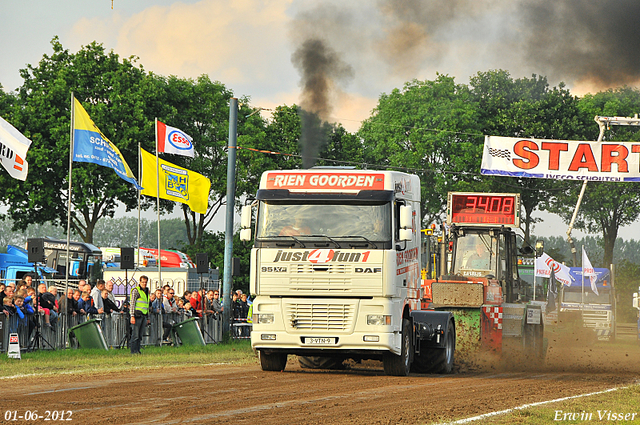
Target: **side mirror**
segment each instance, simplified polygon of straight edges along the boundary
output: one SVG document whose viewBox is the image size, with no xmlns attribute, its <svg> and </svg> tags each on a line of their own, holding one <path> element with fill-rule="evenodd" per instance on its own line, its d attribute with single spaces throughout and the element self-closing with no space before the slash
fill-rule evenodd
<svg viewBox="0 0 640 425">
<path fill-rule="evenodd" d="M 249 228 L 245 229 L 241 229 L 240 234 L 240 240 L 243 241 L 250 241 L 251 239 L 251 229 Z"/>
<path fill-rule="evenodd" d="M 400 228 L 403 229 L 412 229 L 412 207 L 407 205 L 402 205 L 401 204 L 399 214 L 400 212 Z"/>
<path fill-rule="evenodd" d="M 244 229 L 251 229 L 252 209 L 251 205 L 246 205 L 242 207 L 241 214 L 241 228 Z"/>
<path fill-rule="evenodd" d="M 404 241 L 408 241 L 412 240 L 412 236 L 413 234 L 412 229 L 408 228 L 410 229 L 400 229 L 399 232 L 399 240 Z"/>
<path fill-rule="evenodd" d="M 542 240 L 537 240 L 535 246 L 536 257 L 540 257 L 543 255 L 544 251 L 544 241 Z"/>
</svg>

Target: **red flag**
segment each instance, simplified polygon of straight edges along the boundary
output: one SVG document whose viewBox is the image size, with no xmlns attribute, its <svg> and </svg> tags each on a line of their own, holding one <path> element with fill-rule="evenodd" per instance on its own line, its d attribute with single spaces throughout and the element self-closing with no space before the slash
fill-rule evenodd
<svg viewBox="0 0 640 425">
<path fill-rule="evenodd" d="M 159 153 L 169 153 L 192 157 L 194 157 L 194 147 L 192 142 L 193 138 L 181 130 L 167 125 L 157 120 L 157 144 Z"/>
</svg>

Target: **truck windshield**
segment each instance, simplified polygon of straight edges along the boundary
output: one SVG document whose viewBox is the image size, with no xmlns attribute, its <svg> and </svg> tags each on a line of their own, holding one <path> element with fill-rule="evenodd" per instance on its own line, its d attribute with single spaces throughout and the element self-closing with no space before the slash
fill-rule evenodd
<svg viewBox="0 0 640 425">
<path fill-rule="evenodd" d="M 456 241 L 456 254 L 454 268 L 455 272 L 468 270 L 489 271 L 495 270 L 496 254 L 497 244 L 496 239 L 484 234 L 470 233 L 458 237 Z"/>
<path fill-rule="evenodd" d="M 563 302 L 570 303 L 582 303 L 584 299 L 584 304 L 611 304 L 610 296 L 609 292 L 599 288 L 599 296 L 592 292 L 588 282 L 586 282 L 584 290 L 584 298 L 581 290 L 575 291 L 573 290 L 569 291 L 565 289 L 563 295 Z"/>
<path fill-rule="evenodd" d="M 303 239 L 316 236 L 325 236 L 342 240 L 346 238 L 363 239 L 371 241 L 391 241 L 391 204 L 388 202 L 376 204 L 359 204 L 305 203 L 269 202 L 261 201 L 257 224 L 256 235 L 257 239 L 279 238 L 288 236 L 298 239 Z"/>
</svg>

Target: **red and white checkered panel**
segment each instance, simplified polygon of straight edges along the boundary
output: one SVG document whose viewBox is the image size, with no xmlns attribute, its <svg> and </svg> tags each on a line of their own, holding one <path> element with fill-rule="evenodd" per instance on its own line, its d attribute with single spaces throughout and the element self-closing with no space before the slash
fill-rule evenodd
<svg viewBox="0 0 640 425">
<path fill-rule="evenodd" d="M 483 308 L 486 315 L 491 321 L 492 319 L 493 324 L 497 326 L 497 329 L 502 329 L 502 325 L 503 315 L 502 307 L 493 307 L 485 306 Z"/>
</svg>

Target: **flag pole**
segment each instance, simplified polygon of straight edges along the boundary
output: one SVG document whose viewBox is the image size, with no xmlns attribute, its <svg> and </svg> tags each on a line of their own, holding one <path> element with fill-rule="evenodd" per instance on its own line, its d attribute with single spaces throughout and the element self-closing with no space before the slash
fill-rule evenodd
<svg viewBox="0 0 640 425">
<path fill-rule="evenodd" d="M 582 271 L 581 276 L 582 274 L 582 279 L 581 284 L 582 282 L 581 295 L 581 312 L 584 308 L 584 278 L 585 270 L 584 261 L 585 255 L 584 246 L 582 246 L 582 262 L 581 260 L 582 267 Z"/>
<path fill-rule="evenodd" d="M 70 96 L 71 100 L 71 105 L 70 112 L 71 110 L 70 131 L 70 146 L 68 183 L 68 194 L 67 229 L 66 263 L 65 272 L 65 292 L 63 296 L 67 297 L 69 282 L 70 263 L 69 259 L 70 253 L 70 237 L 71 219 L 70 212 L 71 208 L 72 184 L 72 167 L 74 152 L 74 138 L 75 116 L 75 109 L 74 94 L 72 91 Z M 63 347 L 66 347 L 66 327 L 67 321 L 66 319 L 62 321 L 63 323 Z M 66 317 L 67 312 L 66 309 L 63 313 L 64 317 Z"/>
<path fill-rule="evenodd" d="M 141 210 L 141 189 L 138 189 L 137 197 L 138 209 L 138 221 L 137 236 L 136 265 L 140 264 L 139 258 L 140 252 L 140 232 Z M 141 157 L 141 144 L 139 141 L 138 146 L 138 163 L 139 177 L 137 181 L 142 182 L 141 177 L 142 179 L 141 170 L 142 166 Z"/>
<path fill-rule="evenodd" d="M 226 212 L 225 241 L 223 279 L 223 338 L 230 338 L 232 329 L 232 323 L 233 317 L 231 310 L 232 285 L 233 233 L 233 224 L 235 208 L 235 187 L 237 128 L 238 98 L 231 98 L 229 104 L 229 138 L 226 199 L 227 201 Z"/>
<path fill-rule="evenodd" d="M 162 288 L 163 284 L 161 273 L 161 253 L 160 230 L 160 199 L 159 195 L 160 191 L 159 176 L 159 169 L 158 146 L 158 124 L 157 126 L 158 121 L 156 116 L 155 121 L 155 134 L 156 156 L 156 171 L 157 193 L 157 221 L 158 243 L 158 254 L 157 259 L 159 279 L 159 287 Z"/>
</svg>

